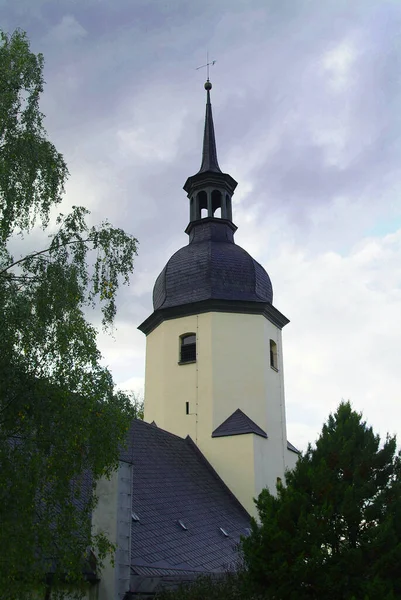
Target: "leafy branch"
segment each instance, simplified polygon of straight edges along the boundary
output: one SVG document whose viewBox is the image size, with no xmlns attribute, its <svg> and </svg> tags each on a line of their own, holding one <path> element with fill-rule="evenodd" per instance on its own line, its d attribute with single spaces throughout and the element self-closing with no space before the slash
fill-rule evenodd
<svg viewBox="0 0 401 600">
<path fill-rule="evenodd" d="M 71 485 L 89 469 L 94 485 L 100 477 L 109 475 L 117 466 L 120 449 L 134 414 L 143 410 L 126 395 L 116 390 L 110 371 L 102 364 L 97 342 L 97 330 L 87 319 L 87 306 L 101 306 L 104 327 L 112 325 L 116 312 L 116 297 L 120 284 L 129 284 L 137 251 L 137 239 L 105 221 L 97 227 L 87 224 L 89 211 L 82 207 L 73 207 L 71 212 L 50 223 L 53 208 L 61 202 L 68 171 L 63 157 L 47 138 L 38 102 L 44 86 L 42 55 L 31 53 L 26 33 L 18 30 L 10 35 L 0 31 L 0 419 L 0 587 L 2 600 L 33 599 L 46 581 L 46 566 L 37 557 L 57 554 L 57 573 L 52 573 L 52 597 L 58 598 L 57 583 L 82 581 L 82 545 L 76 534 L 83 517 L 82 504 L 71 502 Z M 36 226 L 46 231 L 50 224 L 55 229 L 40 249 L 13 259 L 8 248 L 16 236 L 21 239 Z M 107 538 L 91 535 L 88 521 L 87 544 L 93 548 L 98 561 L 113 549 Z M 87 507 L 95 507 L 96 499 L 91 486 Z M 38 520 L 38 498 L 44 511 Z M 57 548 L 52 542 L 57 527 Z M 69 590 L 68 597 L 76 596 Z"/>
</svg>

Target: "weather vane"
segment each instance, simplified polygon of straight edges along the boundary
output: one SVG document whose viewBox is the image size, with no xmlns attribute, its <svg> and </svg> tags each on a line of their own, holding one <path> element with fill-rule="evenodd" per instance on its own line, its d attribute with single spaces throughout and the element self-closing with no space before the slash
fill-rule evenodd
<svg viewBox="0 0 401 600">
<path fill-rule="evenodd" d="M 209 55 L 207 52 L 207 62 L 203 65 L 200 66 L 195 69 L 198 70 L 205 67 L 207 68 L 207 81 L 209 81 L 209 67 L 214 65 L 216 62 L 216 60 L 209 61 Z"/>
</svg>

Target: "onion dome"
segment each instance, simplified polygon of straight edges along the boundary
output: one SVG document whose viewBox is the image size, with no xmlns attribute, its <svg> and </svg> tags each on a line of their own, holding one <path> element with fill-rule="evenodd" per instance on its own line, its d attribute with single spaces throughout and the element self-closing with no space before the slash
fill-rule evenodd
<svg viewBox="0 0 401 600">
<path fill-rule="evenodd" d="M 170 259 L 156 280 L 153 292 L 153 300 L 154 310 L 214 299 L 236 301 L 267 302 L 271 304 L 273 295 L 271 281 L 264 268 L 243 249 L 234 243 L 234 232 L 231 224 L 222 220 L 206 218 L 191 230 L 189 244 L 177 251 Z"/>
</svg>

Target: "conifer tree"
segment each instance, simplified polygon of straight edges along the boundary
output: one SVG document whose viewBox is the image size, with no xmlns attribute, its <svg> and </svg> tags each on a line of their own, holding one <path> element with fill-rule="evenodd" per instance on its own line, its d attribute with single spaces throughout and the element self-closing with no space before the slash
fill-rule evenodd
<svg viewBox="0 0 401 600">
<path fill-rule="evenodd" d="M 389 436 L 381 447 L 379 437 L 347 403 L 342 403 L 324 426 L 315 447 L 309 446 L 305 454 L 300 457 L 294 470 L 287 473 L 285 485 L 278 485 L 276 496 L 264 490 L 256 501 L 260 522 L 253 521 L 251 535 L 242 542 L 250 582 L 260 590 L 268 591 L 270 597 L 280 600 L 326 599 L 389 600 L 401 597 L 401 494 L 400 457 L 396 450 L 396 439 Z"/>
</svg>

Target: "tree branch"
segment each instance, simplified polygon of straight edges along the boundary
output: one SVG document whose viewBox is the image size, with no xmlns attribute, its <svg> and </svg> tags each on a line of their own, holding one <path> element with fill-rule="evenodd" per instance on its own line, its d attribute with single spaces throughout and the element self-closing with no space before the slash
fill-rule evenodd
<svg viewBox="0 0 401 600">
<path fill-rule="evenodd" d="M 29 259 L 37 257 L 44 254 L 48 252 L 52 249 L 51 246 L 45 249 L 28 255 L 10 264 L 1 270 L 0 271 L 0 276 L 6 273 L 10 269 L 23 262 Z M 80 243 L 86 243 L 92 241 L 92 238 L 89 238 L 81 240 L 75 240 L 61 244 L 57 247 L 64 247 L 75 244 Z"/>
</svg>

